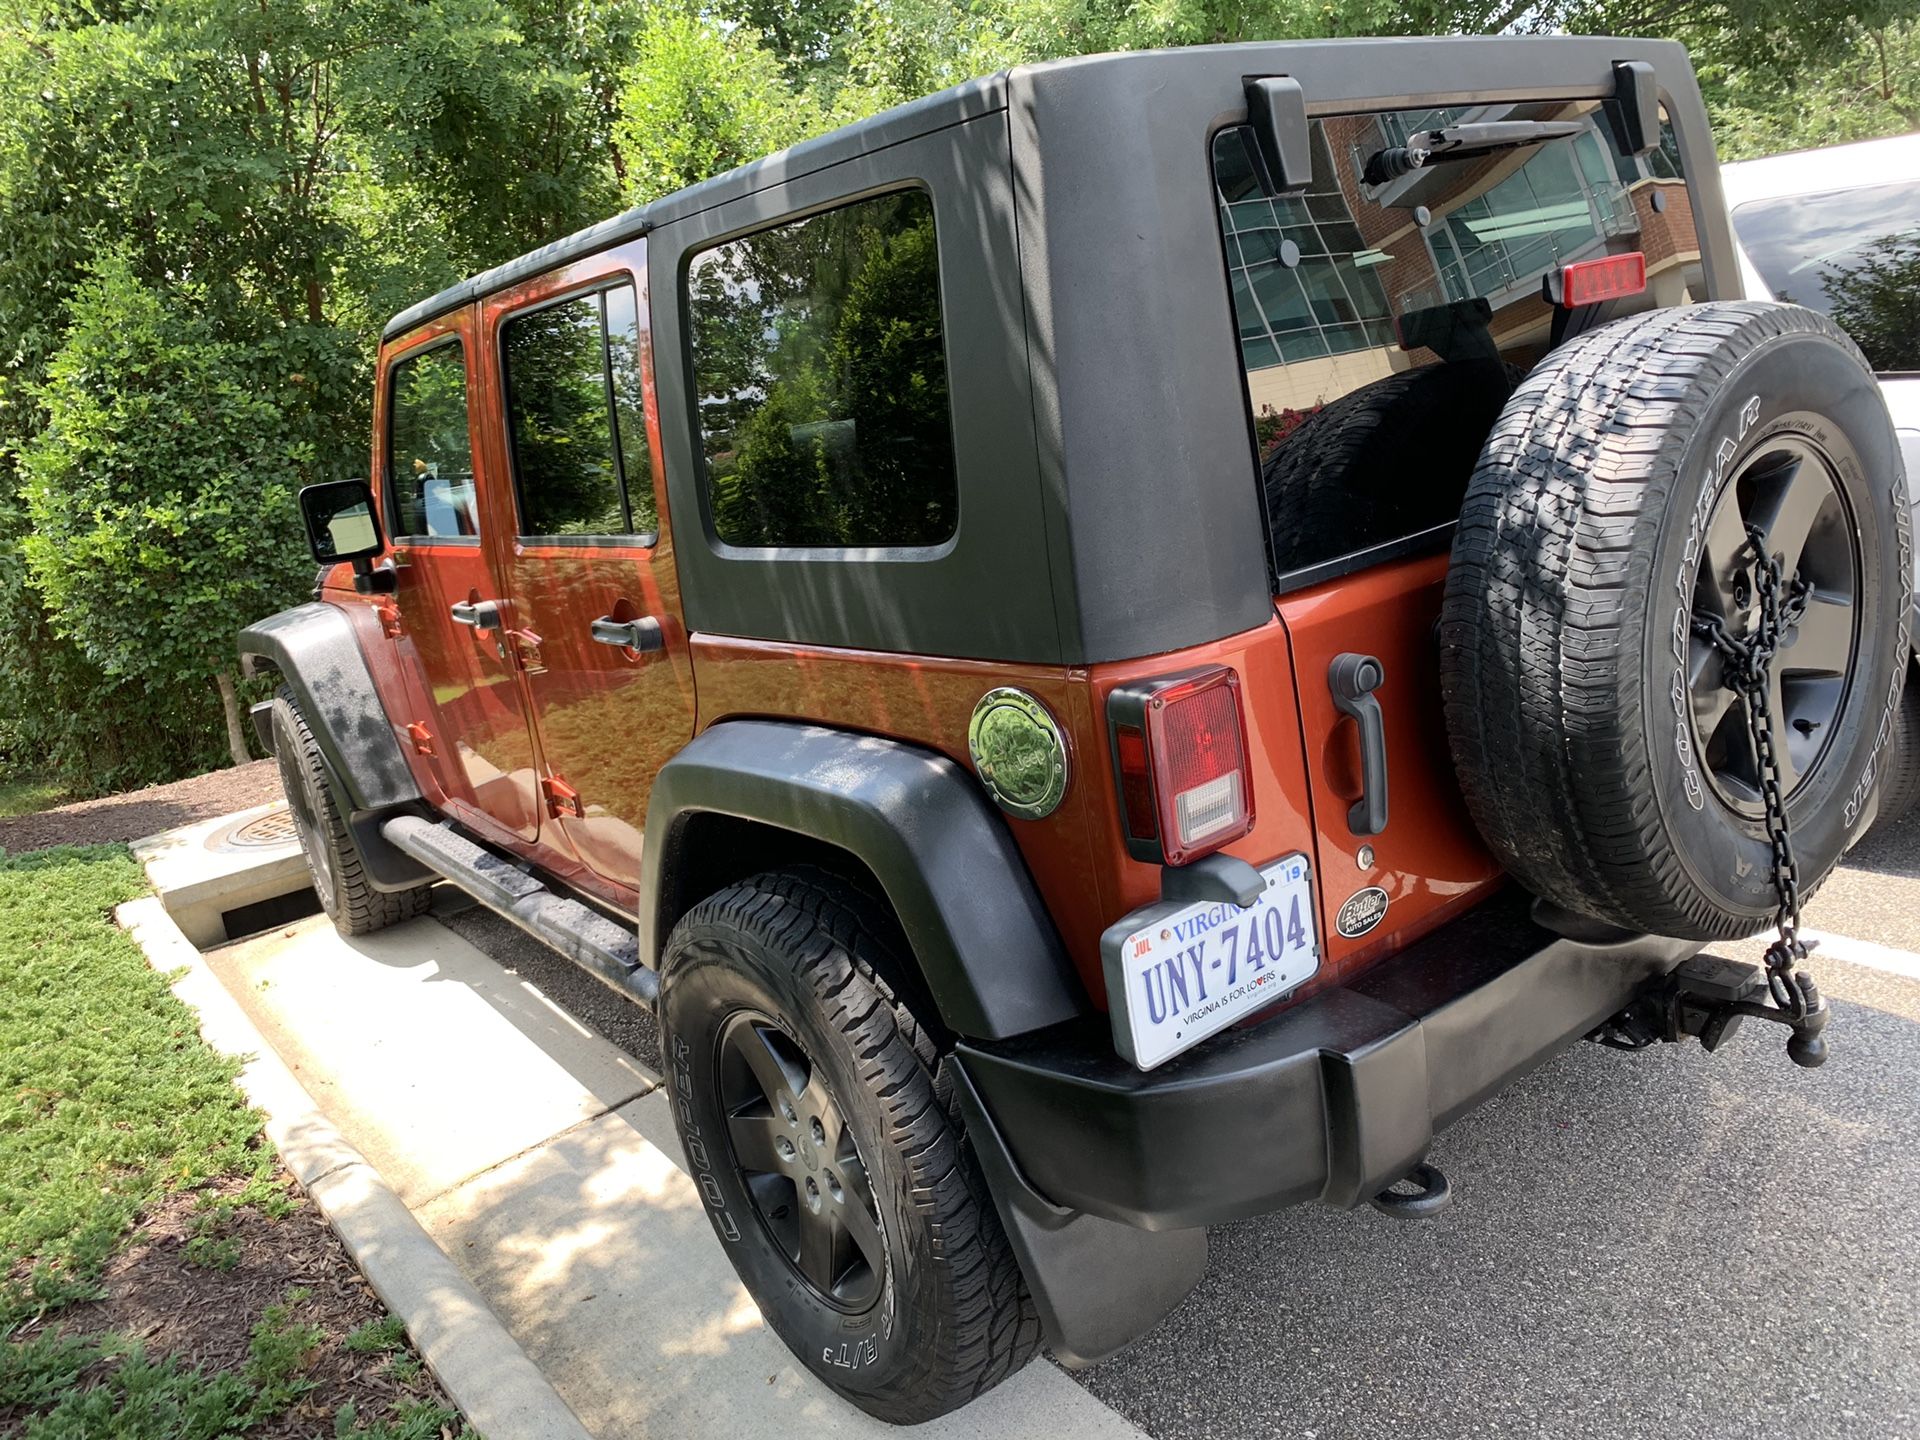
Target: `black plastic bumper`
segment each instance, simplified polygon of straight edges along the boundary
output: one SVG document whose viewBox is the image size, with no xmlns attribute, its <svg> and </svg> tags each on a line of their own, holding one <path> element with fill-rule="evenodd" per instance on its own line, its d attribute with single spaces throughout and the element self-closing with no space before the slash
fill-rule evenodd
<svg viewBox="0 0 1920 1440">
<path fill-rule="evenodd" d="M 1315 1198 L 1343 1208 L 1359 1204 L 1400 1178 L 1423 1158 L 1435 1132 L 1625 1007 L 1638 991 L 1699 949 L 1698 943 L 1645 936 L 1592 945 L 1563 938 L 1534 923 L 1526 896 L 1509 891 L 1339 988 L 1323 991 L 1263 1024 L 1229 1031 L 1148 1073 L 1116 1057 L 1106 1020 L 1089 1018 L 995 1045 L 961 1043 L 957 1056 L 1022 1178 L 1051 1204 L 1148 1230 L 1169 1230 L 1226 1222 Z"/>
</svg>

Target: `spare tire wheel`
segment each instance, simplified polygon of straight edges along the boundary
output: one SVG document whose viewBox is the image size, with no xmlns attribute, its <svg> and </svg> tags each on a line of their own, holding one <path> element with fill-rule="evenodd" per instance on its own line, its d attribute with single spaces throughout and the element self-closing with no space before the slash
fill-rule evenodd
<svg viewBox="0 0 1920 1440">
<path fill-rule="evenodd" d="M 1723 301 L 1655 312 L 1602 327 L 1559 347 L 1522 383 L 1498 419 L 1475 471 L 1457 530 L 1442 614 L 1442 692 L 1453 753 L 1470 811 L 1494 853 L 1531 890 L 1564 907 L 1625 928 L 1704 941 L 1760 931 L 1775 912 L 1773 873 L 1744 701 L 1722 684 L 1718 652 L 1696 632 L 1695 617 L 1719 616 L 1735 634 L 1747 634 L 1758 606 L 1748 526 L 1758 527 L 1786 582 L 1808 586 L 1807 609 L 1773 661 L 1770 711 L 1802 893 L 1824 878 L 1865 820 L 1904 679 L 1911 586 L 1909 516 L 1896 435 L 1860 352 L 1825 316 L 1799 307 Z"/>
</svg>

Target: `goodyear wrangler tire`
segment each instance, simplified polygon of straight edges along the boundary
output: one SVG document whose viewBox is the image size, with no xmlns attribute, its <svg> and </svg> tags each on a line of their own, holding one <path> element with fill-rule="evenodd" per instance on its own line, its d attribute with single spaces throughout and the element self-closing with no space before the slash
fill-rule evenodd
<svg viewBox="0 0 1920 1440">
<path fill-rule="evenodd" d="M 1628 929 L 1709 941 L 1758 931 L 1772 917 L 1774 889 L 1743 702 L 1721 685 L 1717 653 L 1692 630 L 1695 615 L 1718 615 L 1743 634 L 1756 608 L 1746 525 L 1758 524 L 1787 576 L 1812 586 L 1806 614 L 1774 661 L 1774 742 L 1788 757 L 1784 786 L 1802 891 L 1822 880 L 1865 822 L 1903 687 L 1912 582 L 1906 489 L 1893 427 L 1860 352 L 1823 315 L 1797 307 L 1728 301 L 1660 311 L 1610 324 L 1558 348 L 1516 390 L 1483 449 L 1458 526 L 1442 615 L 1442 693 L 1453 752 L 1470 811 L 1494 853 L 1528 888 L 1564 907 Z"/>
<path fill-rule="evenodd" d="M 763 874 L 706 898 L 676 925 L 662 955 L 659 1014 L 676 1124 L 709 1219 L 763 1315 L 808 1370 L 854 1404 L 882 1420 L 912 1425 L 962 1406 L 1020 1369 L 1039 1348 L 1039 1321 L 940 1072 L 936 1041 L 900 994 L 906 979 L 891 946 L 886 915 L 856 892 L 816 871 Z"/>
</svg>

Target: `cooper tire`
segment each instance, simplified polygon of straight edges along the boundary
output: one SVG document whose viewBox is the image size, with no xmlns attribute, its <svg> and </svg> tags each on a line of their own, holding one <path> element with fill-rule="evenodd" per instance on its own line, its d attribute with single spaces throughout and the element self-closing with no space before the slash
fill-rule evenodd
<svg viewBox="0 0 1920 1440">
<path fill-rule="evenodd" d="M 343 935 L 360 935 L 378 931 L 426 912 L 430 898 L 430 884 L 399 891 L 382 891 L 373 887 L 332 785 L 324 759 L 289 687 L 280 687 L 270 709 L 275 755 L 297 836 L 308 863 L 322 908 Z"/>
<path fill-rule="evenodd" d="M 821 874 L 765 873 L 706 898 L 677 924 L 664 950 L 659 1015 L 679 1137 L 716 1233 L 767 1321 L 809 1371 L 867 1413 L 899 1425 L 925 1421 L 962 1406 L 1020 1369 L 1039 1347 L 1038 1320 L 945 1086 L 939 1082 L 937 1046 L 886 976 L 900 974 L 883 914 L 860 895 Z M 775 1057 L 770 1085 L 755 1073 L 767 1053 Z"/>
<path fill-rule="evenodd" d="M 1912 582 L 1906 489 L 1893 428 L 1860 353 L 1826 317 L 1798 307 L 1728 301 L 1664 310 L 1613 323 L 1560 346 L 1522 383 L 1500 416 L 1475 471 L 1457 532 L 1442 614 L 1442 693 L 1454 757 L 1470 811 L 1497 858 L 1529 888 L 1564 907 L 1628 929 L 1709 941 L 1751 934 L 1771 918 L 1776 900 L 1743 704 L 1715 682 L 1711 648 L 1693 629 L 1700 607 L 1726 606 L 1736 627 L 1752 623 L 1752 566 L 1743 525 L 1760 522 L 1770 549 L 1813 586 L 1806 617 L 1776 660 L 1776 742 L 1792 765 L 1786 800 L 1802 892 L 1819 884 L 1863 823 L 1902 691 Z"/>
</svg>

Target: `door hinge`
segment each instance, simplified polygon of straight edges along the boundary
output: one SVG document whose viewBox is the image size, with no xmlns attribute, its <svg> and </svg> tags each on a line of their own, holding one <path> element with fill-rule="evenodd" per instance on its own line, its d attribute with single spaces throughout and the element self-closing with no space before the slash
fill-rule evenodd
<svg viewBox="0 0 1920 1440">
<path fill-rule="evenodd" d="M 542 640 L 538 634 L 526 629 L 514 629 L 503 632 L 520 668 L 527 674 L 540 674 L 545 672 L 541 651 Z"/>
<path fill-rule="evenodd" d="M 376 603 L 375 610 L 380 623 L 383 636 L 390 639 L 400 638 L 404 634 L 401 614 L 397 605 L 390 599 L 382 599 Z"/>
<path fill-rule="evenodd" d="M 549 816 L 556 819 L 564 815 L 570 815 L 576 818 L 584 818 L 584 806 L 577 792 L 560 777 L 548 777 L 542 779 L 541 784 Z"/>
<path fill-rule="evenodd" d="M 407 725 L 406 732 L 415 753 L 425 756 L 435 756 L 434 739 L 425 723 L 415 722 Z"/>
</svg>

